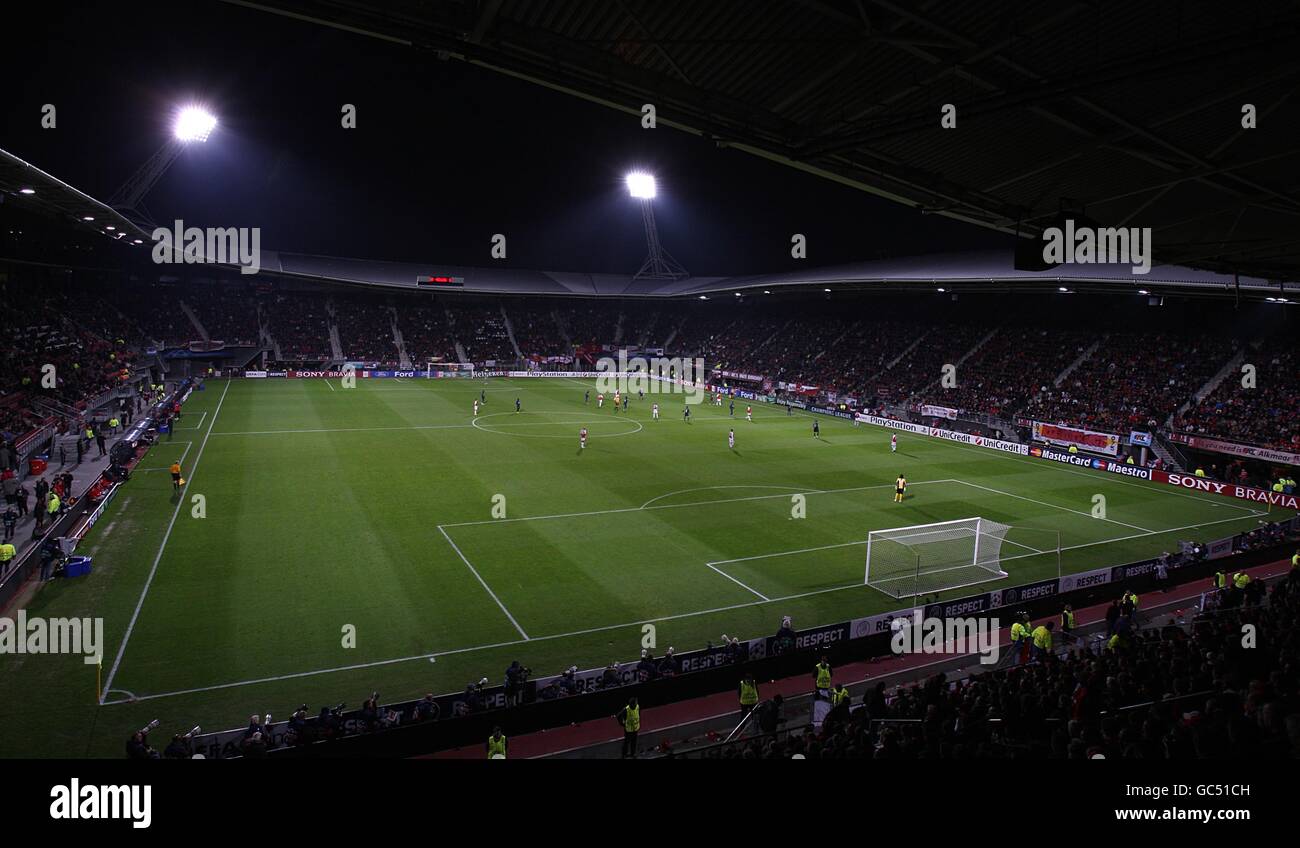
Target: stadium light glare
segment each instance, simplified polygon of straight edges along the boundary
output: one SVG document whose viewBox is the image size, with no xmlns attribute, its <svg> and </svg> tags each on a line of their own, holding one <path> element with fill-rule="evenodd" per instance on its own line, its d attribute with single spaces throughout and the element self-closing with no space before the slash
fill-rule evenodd
<svg viewBox="0 0 1300 848">
<path fill-rule="evenodd" d="M 1150 294 L 1149 290 L 1143 289 L 1138 291 L 1140 295 L 1148 295 Z"/>
<path fill-rule="evenodd" d="M 627 174 L 625 181 L 630 194 L 634 198 L 646 200 L 653 199 L 657 193 L 656 181 L 653 175 L 643 172 L 635 171 Z"/>
<path fill-rule="evenodd" d="M 116 229 L 117 228 L 113 225 L 106 225 L 106 230 L 112 231 Z"/>
<path fill-rule="evenodd" d="M 94 217 L 92 216 L 84 216 L 82 221 L 88 221 L 86 222 L 94 221 Z"/>
<path fill-rule="evenodd" d="M 20 193 L 26 195 L 31 195 L 35 194 L 35 190 L 29 187 L 25 187 L 20 189 Z"/>
<path fill-rule="evenodd" d="M 1068 293 L 1069 289 L 1065 287 L 1060 287 L 1059 286 L 1058 291 L 1062 293 Z"/>
<path fill-rule="evenodd" d="M 943 287 L 938 287 L 937 290 L 940 294 L 945 292 L 945 288 Z"/>
<path fill-rule="evenodd" d="M 706 295 L 702 295 L 698 298 L 701 300 L 706 300 L 708 299 Z"/>
<path fill-rule="evenodd" d="M 181 109 L 177 116 L 173 129 L 175 137 L 182 142 L 205 142 L 217 123 L 216 117 L 206 110 L 197 106 L 188 106 Z"/>
<path fill-rule="evenodd" d="M 768 295 L 772 294 L 771 293 L 769 290 L 765 290 L 764 289 L 763 294 Z"/>
<path fill-rule="evenodd" d="M 828 293 L 832 292 L 830 288 L 824 288 L 824 292 Z"/>
</svg>

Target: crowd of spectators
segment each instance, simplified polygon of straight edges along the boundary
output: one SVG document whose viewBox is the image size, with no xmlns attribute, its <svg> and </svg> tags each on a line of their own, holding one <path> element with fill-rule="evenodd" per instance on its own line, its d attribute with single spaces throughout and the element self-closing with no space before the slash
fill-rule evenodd
<svg viewBox="0 0 1300 848">
<path fill-rule="evenodd" d="M 467 357 L 473 362 L 513 362 L 516 358 L 500 307 L 495 305 L 464 304 L 453 311 L 454 329 L 457 340 L 463 345 Z"/>
<path fill-rule="evenodd" d="M 1292 337 L 1269 339 L 1257 350 L 1247 352 L 1245 364 L 1254 365 L 1253 380 L 1247 380 L 1243 374 L 1229 374 L 1208 397 L 1190 407 L 1174 420 L 1174 429 L 1191 434 L 1291 451 L 1300 451 L 1300 394 L 1297 390 L 1296 378 L 1300 373 L 1300 343 Z"/>
<path fill-rule="evenodd" d="M 376 299 L 361 297 L 335 299 L 335 311 L 342 351 L 346 359 L 354 361 L 394 364 L 399 363 L 399 354 L 393 331 L 393 314 L 391 308 Z"/>
<path fill-rule="evenodd" d="M 216 285 L 193 286 L 180 295 L 185 303 L 193 309 L 211 340 L 223 342 L 228 345 L 247 346 L 256 345 L 259 337 L 258 319 L 255 295 L 243 287 Z"/>
<path fill-rule="evenodd" d="M 455 345 L 443 307 L 427 304 L 417 306 L 407 305 L 398 309 L 397 321 L 408 357 L 416 367 L 421 367 L 432 361 L 455 362 L 456 358 Z"/>
<path fill-rule="evenodd" d="M 1094 354 L 1073 371 L 1059 387 L 1049 387 L 1028 405 L 1021 415 L 1037 420 L 1076 425 L 1103 432 L 1126 433 L 1132 430 L 1148 430 L 1163 426 L 1168 418 L 1233 357 L 1234 347 L 1232 340 L 1201 335 L 1184 336 L 1171 333 L 1119 332 L 1107 336 Z"/>
<path fill-rule="evenodd" d="M 567 350 L 557 324 L 553 308 L 547 304 L 521 304 L 507 308 L 515 338 L 522 354 L 526 357 L 543 357 L 569 355 L 573 351 Z"/>
<path fill-rule="evenodd" d="M 274 295 L 270 303 L 270 333 L 279 347 L 281 360 L 321 361 L 329 359 L 331 355 L 328 318 L 324 298 L 316 295 L 299 293 Z"/>
<path fill-rule="evenodd" d="M 1300 672 L 1293 660 L 1300 648 L 1300 570 L 1294 570 L 1265 595 L 1252 587 L 1215 593 L 1213 608 L 1184 628 L 1171 620 L 1151 622 L 1111 647 L 1081 647 L 1026 665 L 978 674 L 952 683 L 943 674 L 890 692 L 881 682 L 858 703 L 835 707 L 817 732 L 778 735 L 774 726 L 745 743 L 712 749 L 707 755 L 720 758 L 901 759 L 1047 758 L 1054 759 L 1275 759 L 1300 757 Z M 1241 634 L 1246 623 L 1255 627 L 1255 647 L 1244 647 Z"/>
<path fill-rule="evenodd" d="M 955 385 L 947 388 L 937 382 L 921 390 L 917 399 L 921 402 L 1008 418 L 1025 407 L 1036 394 L 1049 389 L 1052 379 L 1083 353 L 1095 339 L 1087 332 L 1052 330 L 1043 328 L 1006 326 L 1002 328 L 954 372 Z"/>
</svg>

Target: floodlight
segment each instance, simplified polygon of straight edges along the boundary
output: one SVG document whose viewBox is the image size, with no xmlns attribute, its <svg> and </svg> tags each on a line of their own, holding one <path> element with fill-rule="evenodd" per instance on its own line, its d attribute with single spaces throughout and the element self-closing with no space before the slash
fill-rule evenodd
<svg viewBox="0 0 1300 848">
<path fill-rule="evenodd" d="M 203 108 L 195 106 L 188 106 L 179 111 L 173 129 L 176 139 L 183 142 L 199 141 L 205 142 L 217 123 L 216 117 Z"/>
<path fill-rule="evenodd" d="M 656 197 L 656 181 L 652 174 L 637 171 L 629 173 L 626 178 L 626 184 L 632 197 L 647 200 Z"/>
<path fill-rule="evenodd" d="M 26 195 L 31 195 L 35 194 L 35 190 L 29 187 L 25 187 L 20 189 L 20 193 Z"/>
</svg>

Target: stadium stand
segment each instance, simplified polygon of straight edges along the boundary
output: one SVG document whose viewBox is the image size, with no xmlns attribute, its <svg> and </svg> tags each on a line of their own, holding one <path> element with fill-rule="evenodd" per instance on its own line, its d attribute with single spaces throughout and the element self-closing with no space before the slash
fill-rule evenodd
<svg viewBox="0 0 1300 848">
<path fill-rule="evenodd" d="M 1038 420 L 1081 425 L 1097 430 L 1116 432 L 1159 427 L 1233 356 L 1236 344 L 1231 340 L 1202 335 L 1182 335 L 1169 332 L 1150 333 L 1125 332 L 1108 335 L 1099 349 L 1058 387 L 1049 388 L 1032 401 L 1021 414 Z"/>
<path fill-rule="evenodd" d="M 271 314 L 270 331 L 278 346 L 281 360 L 319 361 L 329 359 L 331 354 L 328 324 L 324 298 L 318 295 L 294 293 L 276 295 L 270 304 Z"/>
<path fill-rule="evenodd" d="M 345 358 L 358 361 L 395 364 L 400 361 L 392 329 L 393 322 L 391 309 L 378 299 L 361 297 L 339 297 L 335 303 L 340 339 Z"/>
<path fill-rule="evenodd" d="M 211 339 L 222 341 L 229 345 L 247 346 L 256 344 L 258 339 L 258 323 L 256 303 L 252 292 L 234 286 L 193 286 L 183 293 L 184 302 L 193 309 Z"/>
<path fill-rule="evenodd" d="M 398 326 L 403 338 L 407 353 L 413 363 L 418 366 L 431 361 L 456 362 L 455 344 L 446 320 L 445 308 L 428 304 L 415 306 L 407 304 L 398 309 Z"/>
<path fill-rule="evenodd" d="M 1296 390 L 1295 380 L 1300 371 L 1300 351 L 1290 338 L 1276 338 L 1266 341 L 1258 350 L 1247 353 L 1247 362 L 1258 363 L 1254 388 L 1244 388 L 1239 375 L 1230 374 L 1210 395 L 1175 418 L 1174 429 L 1188 433 L 1284 450 L 1300 451 L 1300 396 Z"/>
</svg>

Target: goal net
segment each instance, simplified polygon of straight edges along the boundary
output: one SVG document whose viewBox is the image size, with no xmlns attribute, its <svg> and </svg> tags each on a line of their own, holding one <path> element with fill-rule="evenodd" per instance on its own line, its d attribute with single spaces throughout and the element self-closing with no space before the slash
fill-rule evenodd
<svg viewBox="0 0 1300 848">
<path fill-rule="evenodd" d="M 867 541 L 865 583 L 895 598 L 909 597 L 963 587 L 1006 577 L 1007 573 L 1001 568 L 1003 542 L 1011 526 L 978 517 L 945 522 L 871 531 Z"/>
<path fill-rule="evenodd" d="M 452 375 L 465 378 L 474 378 L 475 368 L 473 363 L 444 362 L 434 361 L 428 361 L 423 372 L 424 378 L 434 378 L 440 376 Z"/>
</svg>

